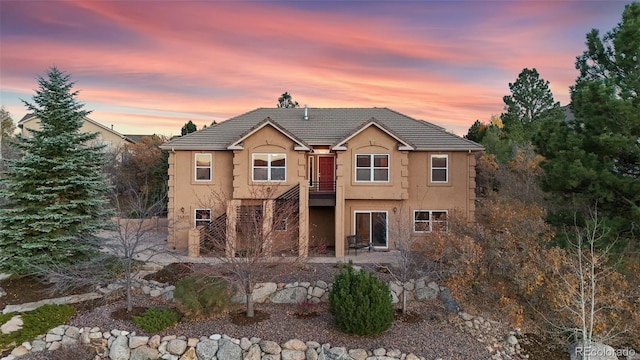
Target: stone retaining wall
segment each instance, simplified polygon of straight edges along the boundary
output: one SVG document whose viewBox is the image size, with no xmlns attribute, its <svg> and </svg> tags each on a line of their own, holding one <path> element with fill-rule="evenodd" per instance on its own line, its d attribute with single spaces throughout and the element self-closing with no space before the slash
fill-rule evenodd
<svg viewBox="0 0 640 360">
<path fill-rule="evenodd" d="M 425 359 L 414 354 L 405 354 L 398 350 L 381 348 L 371 351 L 360 349 L 348 349 L 310 341 L 306 342 L 294 339 L 282 344 L 256 338 L 233 339 L 225 335 L 215 334 L 208 337 L 190 338 L 171 336 L 161 337 L 157 335 L 152 337 L 139 336 L 125 331 L 113 330 L 104 332 L 98 328 L 78 328 L 61 324 L 46 334 L 19 346 L 7 357 L 0 360 L 10 360 L 32 351 L 56 350 L 67 344 L 86 344 L 94 347 L 99 354 L 113 360 L 144 360 L 148 359 L 199 360 L 245 359 L 268 360 L 327 360 L 332 359 L 355 360 L 386 360 L 401 359 L 406 360 Z M 327 301 L 332 284 L 320 280 L 315 282 L 274 283 L 268 282 L 256 284 L 252 295 L 255 302 L 260 303 L 266 302 L 288 304 L 297 303 L 307 300 L 316 303 Z M 492 327 L 489 321 L 460 312 L 457 321 L 461 330 L 473 333 L 479 341 L 488 343 L 487 349 L 492 355 L 492 359 L 513 359 L 522 354 L 514 331 L 505 336 L 485 336 Z M 450 297 L 448 289 L 423 278 L 403 283 L 394 280 L 388 283 L 393 303 L 397 303 L 405 290 L 408 301 L 429 301 L 440 298 L 449 312 L 458 312 L 458 304 Z M 134 292 L 171 301 L 175 287 L 154 281 L 136 279 L 133 283 Z M 58 298 L 27 304 L 7 306 L 2 313 L 29 311 L 45 303 L 64 303 Z M 95 293 L 90 293 L 92 298 L 96 293 L 106 297 L 125 288 L 121 282 L 98 288 Z M 235 302 L 244 302 L 246 297 L 242 292 L 232 296 Z"/>
<path fill-rule="evenodd" d="M 95 348 L 99 357 L 114 360 L 136 360 L 159 359 L 184 360 L 325 360 L 333 359 L 354 360 L 391 360 L 395 359 L 412 360 L 425 359 L 412 354 L 404 354 L 400 350 L 379 348 L 371 351 L 360 349 L 347 349 L 343 347 L 333 347 L 329 344 L 322 344 L 312 341 L 304 342 L 298 339 L 292 339 L 281 344 L 271 341 L 258 338 L 245 338 L 237 339 L 219 334 L 213 334 L 207 337 L 193 338 L 170 336 L 138 336 L 134 333 L 116 330 L 104 332 L 99 328 L 80 328 L 62 325 L 50 330 L 46 335 L 41 336 L 14 349 L 11 355 L 0 360 L 12 360 L 19 356 L 32 352 L 51 351 L 57 350 L 64 346 L 75 346 L 82 344 Z"/>
</svg>

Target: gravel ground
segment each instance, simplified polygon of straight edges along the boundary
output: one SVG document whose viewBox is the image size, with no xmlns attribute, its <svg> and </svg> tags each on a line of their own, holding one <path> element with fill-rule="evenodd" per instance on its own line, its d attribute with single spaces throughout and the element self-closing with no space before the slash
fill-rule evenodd
<svg viewBox="0 0 640 360">
<path fill-rule="evenodd" d="M 326 304 L 318 308 L 318 316 L 309 318 L 299 318 L 293 315 L 295 308 L 290 305 L 270 304 L 256 304 L 256 310 L 270 313 L 270 318 L 251 325 L 234 325 L 227 316 L 216 319 L 192 321 L 183 321 L 173 327 L 159 334 L 192 337 L 197 338 L 214 334 L 226 334 L 234 338 L 249 337 L 256 337 L 281 343 L 294 338 L 304 341 L 316 341 L 320 343 L 329 343 L 333 346 L 343 346 L 349 349 L 359 348 L 370 350 L 382 347 L 386 349 L 397 349 L 405 353 L 413 353 L 429 359 L 488 359 L 490 355 L 483 345 L 469 334 L 458 329 L 447 320 L 449 316 L 438 301 L 426 304 L 415 302 L 411 303 L 409 310 L 422 316 L 422 321 L 413 323 L 396 320 L 390 329 L 380 335 L 371 337 L 363 337 L 344 334 L 335 328 L 332 317 L 328 312 Z M 130 321 L 114 320 L 108 314 L 125 306 L 123 300 L 105 305 L 98 306 L 89 311 L 81 312 L 70 321 L 70 325 L 79 326 L 100 327 L 102 331 L 117 329 L 147 335 Z M 312 282 L 317 280 L 332 281 L 337 268 L 330 264 L 317 264 L 307 271 L 274 275 L 270 280 L 279 282 L 306 281 Z M 165 303 L 145 297 L 135 297 L 133 306 L 173 306 L 169 303 Z M 34 354 L 20 359 L 33 360 L 45 359 Z M 379 273 L 380 278 L 389 278 L 389 274 Z"/>
</svg>

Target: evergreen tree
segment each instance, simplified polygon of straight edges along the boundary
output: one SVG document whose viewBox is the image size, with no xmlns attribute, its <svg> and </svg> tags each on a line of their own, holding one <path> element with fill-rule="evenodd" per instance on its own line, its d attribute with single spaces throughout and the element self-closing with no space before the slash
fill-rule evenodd
<svg viewBox="0 0 640 360">
<path fill-rule="evenodd" d="M 543 165 L 544 172 L 543 188 L 567 200 L 576 200 L 586 208 L 596 203 L 600 211 L 606 212 L 616 230 L 632 230 L 640 224 L 640 44 L 640 2 L 626 5 L 621 23 L 601 38 L 596 28 L 587 35 L 587 50 L 577 58 L 576 68 L 581 72 L 571 93 L 572 104 L 575 120 L 568 123 L 560 123 L 541 131 L 537 144 L 542 154 L 548 159 Z"/>
<path fill-rule="evenodd" d="M 295 108 L 299 107 L 299 106 L 298 102 L 293 100 L 291 96 L 288 92 L 284 92 L 278 99 L 278 102 L 277 107 L 280 108 Z"/>
<path fill-rule="evenodd" d="M 197 131 L 197 125 L 196 125 L 190 120 L 182 127 L 181 131 L 181 135 L 183 136 Z"/>
<path fill-rule="evenodd" d="M 107 227 L 109 218 L 108 201 L 106 197 L 107 183 L 101 170 L 104 163 L 103 146 L 96 144 L 97 133 L 80 133 L 84 118 L 88 113 L 76 99 L 78 92 L 72 90 L 74 83 L 70 81 L 70 76 L 52 67 L 45 78 L 38 77 L 39 87 L 33 97 L 33 103 L 24 102 L 29 111 L 40 120 L 41 130 L 32 130 L 29 137 L 18 136 L 17 146 L 24 153 L 22 158 L 8 161 L 7 171 L 0 181 L 4 186 L 0 191 L 0 195 L 9 201 L 0 208 L 0 270 L 16 273 L 30 272 L 33 266 L 72 263 L 89 258 L 97 249 L 97 233 Z"/>
<path fill-rule="evenodd" d="M 508 83 L 512 94 L 503 97 L 506 113 L 501 114 L 501 119 L 504 125 L 504 131 L 509 139 L 518 143 L 530 142 L 538 127 L 542 119 L 546 117 L 553 117 L 557 119 L 562 113 L 558 110 L 560 106 L 558 102 L 555 102 L 552 94 L 549 88 L 549 82 L 541 78 L 535 68 L 531 69 L 525 68 L 519 75 L 517 80 L 513 83 Z"/>
<path fill-rule="evenodd" d="M 486 132 L 486 130 L 487 126 L 484 124 L 479 121 L 481 120 L 476 120 L 469 129 L 467 134 L 463 137 L 465 138 L 475 142 L 480 143 Z"/>
</svg>

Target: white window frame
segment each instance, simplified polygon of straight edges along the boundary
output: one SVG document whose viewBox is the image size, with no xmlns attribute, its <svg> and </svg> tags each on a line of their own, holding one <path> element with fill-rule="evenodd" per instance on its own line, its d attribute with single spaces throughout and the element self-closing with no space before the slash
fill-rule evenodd
<svg viewBox="0 0 640 360">
<path fill-rule="evenodd" d="M 355 182 L 366 183 L 366 182 L 385 183 L 389 183 L 390 173 L 390 154 L 356 154 L 354 160 L 354 174 Z M 387 160 L 387 167 L 375 167 L 374 162 L 376 156 L 386 156 Z M 386 180 L 376 180 L 374 175 L 376 169 L 387 169 L 387 176 Z M 370 165 L 366 167 L 358 167 L 358 156 L 369 156 L 370 160 Z M 358 180 L 358 170 L 369 170 L 369 180 Z"/>
<path fill-rule="evenodd" d="M 286 153 L 253 153 L 251 161 L 252 175 L 252 181 L 257 182 L 286 182 L 287 172 L 287 157 Z M 262 156 L 267 155 L 267 166 L 265 167 L 261 166 L 257 168 L 267 168 L 267 179 L 265 180 L 255 178 L 255 168 L 256 170 L 255 162 L 255 158 L 257 155 Z M 272 180 L 272 170 L 280 168 L 284 168 L 284 179 L 280 180 Z M 271 161 L 273 155 L 278 156 L 284 156 L 285 163 L 284 167 L 278 166 L 272 166 L 272 159 Z"/>
<path fill-rule="evenodd" d="M 209 208 L 196 208 L 198 209 L 194 209 L 194 227 L 198 227 L 200 225 L 207 225 L 202 223 L 211 223 L 212 219 L 211 218 L 211 209 Z M 198 212 L 199 212 L 202 211 L 208 212 L 208 218 L 204 219 L 198 219 Z"/>
<path fill-rule="evenodd" d="M 449 174 L 448 170 L 449 166 L 449 158 L 448 154 L 432 154 L 430 157 L 430 181 L 433 183 L 448 183 L 449 181 Z M 445 171 L 445 179 L 444 181 L 438 180 L 434 180 L 434 170 L 442 170 L 444 169 Z M 435 158 L 444 158 L 447 164 L 443 167 L 434 167 L 434 163 L 433 162 Z"/>
<path fill-rule="evenodd" d="M 434 224 L 439 223 L 444 224 L 442 232 L 447 232 L 448 228 L 448 210 L 413 210 L 413 231 L 416 233 L 429 233 L 434 231 Z M 442 220 L 435 220 L 434 213 L 444 213 L 446 217 L 444 221 Z M 429 217 L 428 220 L 418 219 L 416 218 L 418 213 L 428 213 Z M 417 230 L 416 225 L 419 223 L 428 224 L 428 230 Z"/>
<path fill-rule="evenodd" d="M 196 182 L 208 182 L 212 181 L 213 170 L 212 155 L 211 153 L 195 153 L 194 156 L 194 178 Z M 207 179 L 198 179 L 198 170 L 201 169 L 208 169 L 209 171 L 209 178 Z M 197 160 L 199 156 L 205 156 L 209 158 L 209 165 L 207 166 L 198 166 L 198 162 Z"/>
</svg>

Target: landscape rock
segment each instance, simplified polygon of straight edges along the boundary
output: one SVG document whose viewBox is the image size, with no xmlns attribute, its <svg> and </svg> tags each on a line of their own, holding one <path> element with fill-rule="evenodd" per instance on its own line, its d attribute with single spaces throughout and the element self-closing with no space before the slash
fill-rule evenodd
<svg viewBox="0 0 640 360">
<path fill-rule="evenodd" d="M 173 355 L 182 355 L 185 351 L 187 346 L 187 342 L 185 340 L 179 339 L 172 339 L 167 343 L 167 347 L 166 348 L 169 353 Z"/>
<path fill-rule="evenodd" d="M 109 352 L 109 359 L 114 360 L 128 360 L 130 357 L 130 349 L 128 346 L 128 337 L 121 335 L 116 338 L 111 345 Z"/>
<path fill-rule="evenodd" d="M 249 348 L 247 352 L 244 357 L 244 360 L 261 360 L 261 353 L 260 346 L 257 344 L 252 344 Z"/>
<path fill-rule="evenodd" d="M 283 344 L 282 347 L 284 349 L 297 350 L 302 351 L 306 351 L 307 347 L 305 343 L 300 340 L 296 339 L 291 339 Z"/>
<path fill-rule="evenodd" d="M 218 340 L 204 339 L 199 341 L 196 347 L 196 354 L 199 360 L 213 360 L 215 357 L 218 350 Z"/>
<path fill-rule="evenodd" d="M 129 340 L 129 348 L 134 349 L 147 344 L 149 340 L 149 337 L 145 336 L 131 336 Z"/>
<path fill-rule="evenodd" d="M 219 346 L 217 354 L 217 359 L 234 360 L 242 360 L 242 350 L 239 345 L 236 344 L 229 340 L 225 339 L 220 339 Z"/>
<path fill-rule="evenodd" d="M 179 359 L 180 360 L 198 360 L 196 353 L 195 348 L 191 347 L 189 347 Z"/>
<path fill-rule="evenodd" d="M 348 355 L 354 360 L 363 360 L 367 359 L 368 355 L 367 351 L 363 349 L 351 349 L 353 350 L 349 350 Z"/>
<path fill-rule="evenodd" d="M 140 360 L 157 359 L 159 355 L 159 351 L 155 349 L 145 345 L 143 346 L 137 347 L 131 351 L 131 355 L 130 360 Z"/>
<path fill-rule="evenodd" d="M 252 293 L 252 298 L 255 302 L 262 303 L 266 301 L 277 289 L 277 284 L 272 282 L 267 282 L 265 283 L 258 283 L 256 284 Z"/>
<path fill-rule="evenodd" d="M 20 315 L 15 315 L 8 321 L 0 326 L 0 333 L 4 334 L 8 334 L 17 331 L 21 329 L 23 325 L 23 322 Z"/>
<path fill-rule="evenodd" d="M 272 354 L 276 355 L 281 353 L 281 349 L 280 345 L 277 342 L 265 340 L 261 340 L 263 341 L 260 341 L 259 345 L 262 351 L 267 354 Z"/>
<path fill-rule="evenodd" d="M 287 303 L 296 304 L 301 302 L 305 300 L 307 296 L 307 290 L 302 287 L 293 287 L 291 288 L 286 288 L 278 291 L 271 295 L 270 299 L 272 303 Z"/>
<path fill-rule="evenodd" d="M 281 351 L 281 360 L 305 360 L 305 351 L 295 350 L 286 349 Z"/>
</svg>

